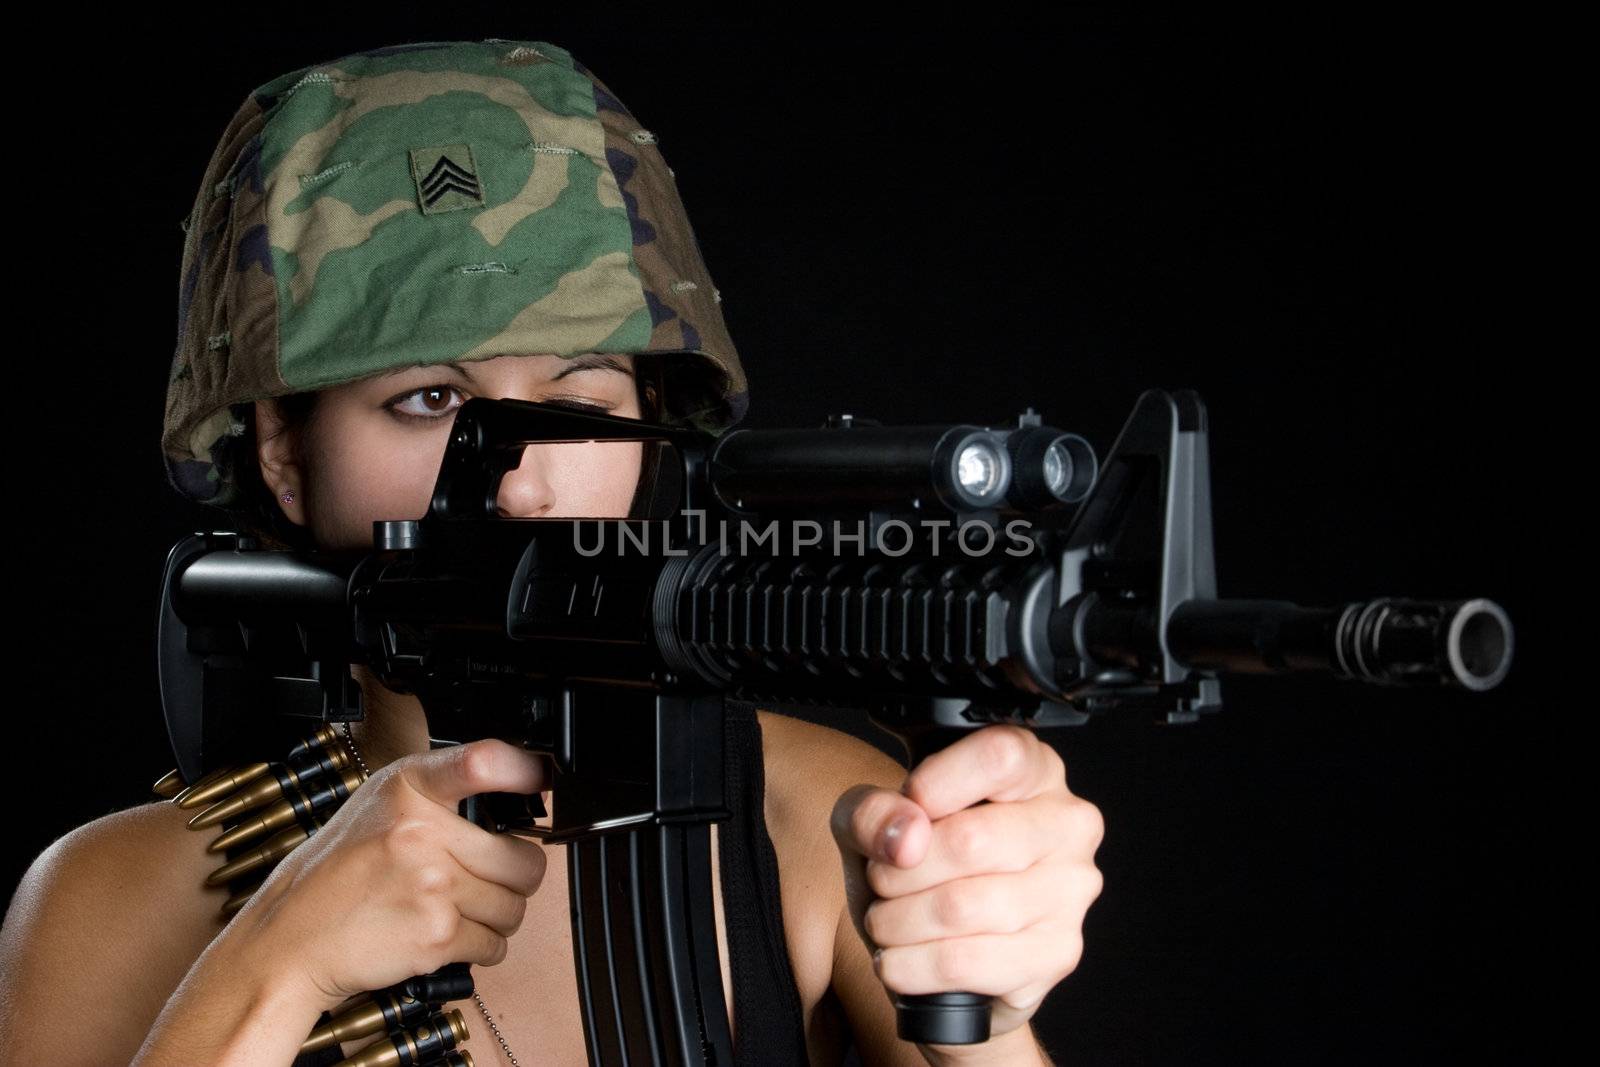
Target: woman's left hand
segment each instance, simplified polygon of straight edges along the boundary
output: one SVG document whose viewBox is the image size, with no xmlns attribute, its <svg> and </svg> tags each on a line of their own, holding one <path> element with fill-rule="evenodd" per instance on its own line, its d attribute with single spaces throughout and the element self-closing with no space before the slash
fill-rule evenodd
<svg viewBox="0 0 1600 1067">
<path fill-rule="evenodd" d="M 1082 954 L 1084 913 L 1101 892 L 1102 876 L 1092 860 L 1104 834 L 1100 809 L 1068 791 L 1064 764 L 1055 751 L 1026 729 L 998 724 L 973 732 L 921 762 L 907 777 L 899 793 L 864 784 L 848 790 L 833 808 L 832 829 L 844 858 L 851 914 L 874 956 L 877 975 L 891 993 L 920 994 L 960 990 L 993 996 L 991 1032 L 996 1037 L 1023 1026 L 1053 987 L 1076 968 Z"/>
</svg>

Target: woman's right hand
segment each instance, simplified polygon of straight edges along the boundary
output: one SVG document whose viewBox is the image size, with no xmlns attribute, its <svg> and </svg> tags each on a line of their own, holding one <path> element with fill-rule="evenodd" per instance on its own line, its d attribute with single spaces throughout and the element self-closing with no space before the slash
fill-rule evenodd
<svg viewBox="0 0 1600 1067">
<path fill-rule="evenodd" d="M 504 741 L 484 740 L 405 757 L 383 767 L 360 786 L 326 825 L 283 860 L 224 933 L 243 958 L 308 994 L 324 1011 L 357 993 L 382 988 L 456 961 L 489 966 L 505 959 L 508 939 L 523 921 L 528 897 L 538 888 L 545 870 L 544 852 L 536 842 L 486 831 L 456 814 L 459 800 L 483 792 L 535 793 L 549 787 L 545 761 Z"/>
</svg>

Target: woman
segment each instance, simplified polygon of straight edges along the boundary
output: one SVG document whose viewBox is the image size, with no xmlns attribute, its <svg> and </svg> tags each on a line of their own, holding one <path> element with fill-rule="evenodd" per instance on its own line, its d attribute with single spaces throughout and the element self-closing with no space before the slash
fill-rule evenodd
<svg viewBox="0 0 1600 1067">
<path fill-rule="evenodd" d="M 545 43 L 489 41 L 385 48 L 290 73 L 251 93 L 217 146 L 187 225 L 178 335 L 163 442 L 174 484 L 192 498 L 227 509 L 265 536 L 299 548 L 363 548 L 375 519 L 423 514 L 454 410 L 471 395 L 564 403 L 725 431 L 745 410 L 744 376 L 656 138 L 565 51 Z M 369 776 L 316 834 L 288 854 L 219 932 L 216 913 L 225 890 L 202 888 L 218 859 L 173 804 L 117 812 L 69 834 L 39 857 L 20 886 L 0 941 L 4 978 L 1 1045 L 23 1061 L 266 1064 L 329 1062 L 295 1057 L 306 1032 L 344 999 L 459 960 L 473 963 L 482 1016 L 467 1017 L 476 1062 L 584 1062 L 561 850 L 482 831 L 455 814 L 462 796 L 548 789 L 546 766 L 519 747 L 491 740 L 431 752 L 420 704 L 357 667 L 366 714 L 344 743 Z M 749 719 L 750 791 L 719 839 L 773 850 L 777 884 L 761 881 L 760 864 L 718 866 L 718 944 L 739 1063 L 837 1062 L 849 1031 L 867 1063 L 1044 1063 L 1027 1023 L 1046 993 L 1077 964 L 1084 912 L 1098 894 L 1099 811 L 1070 793 L 1059 757 L 1026 731 L 997 727 L 975 732 L 907 774 L 871 746 L 829 729 L 762 712 Z M 653 459 L 636 443 L 532 445 L 499 489 L 499 513 L 512 518 L 621 515 L 647 507 Z M 977 1047 L 912 1046 L 896 1039 L 890 995 L 956 989 L 994 994 L 993 1038 Z M 769 976 L 742 965 L 721 910 L 733 896 L 755 901 L 788 955 Z"/>
</svg>

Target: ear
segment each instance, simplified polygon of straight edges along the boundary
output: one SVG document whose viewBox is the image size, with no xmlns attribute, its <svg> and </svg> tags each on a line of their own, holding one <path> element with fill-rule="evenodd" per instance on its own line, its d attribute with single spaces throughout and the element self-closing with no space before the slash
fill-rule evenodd
<svg viewBox="0 0 1600 1067">
<path fill-rule="evenodd" d="M 297 525 L 306 525 L 304 472 L 301 457 L 300 428 L 286 426 L 278 399 L 269 397 L 255 401 L 255 428 L 258 461 L 263 482 L 277 499 L 278 506 L 289 520 Z"/>
</svg>

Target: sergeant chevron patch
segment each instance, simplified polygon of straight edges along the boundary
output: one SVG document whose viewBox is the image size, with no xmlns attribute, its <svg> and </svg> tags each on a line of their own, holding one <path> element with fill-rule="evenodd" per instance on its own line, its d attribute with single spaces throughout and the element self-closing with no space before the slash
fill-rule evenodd
<svg viewBox="0 0 1600 1067">
<path fill-rule="evenodd" d="M 423 214 L 434 214 L 467 208 L 484 206 L 483 193 L 469 145 L 457 144 L 414 149 L 410 151 L 411 166 L 418 193 L 418 201 Z"/>
</svg>

